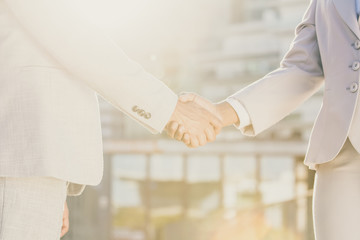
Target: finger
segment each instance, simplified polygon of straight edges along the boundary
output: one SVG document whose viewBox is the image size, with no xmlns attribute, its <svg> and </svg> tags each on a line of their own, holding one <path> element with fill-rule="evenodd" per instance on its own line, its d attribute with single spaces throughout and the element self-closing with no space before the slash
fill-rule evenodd
<svg viewBox="0 0 360 240">
<path fill-rule="evenodd" d="M 187 102 L 194 101 L 195 99 L 196 94 L 192 93 L 186 93 L 179 95 L 179 99 L 180 101 L 185 103 Z"/>
<path fill-rule="evenodd" d="M 210 123 L 214 128 L 216 135 L 219 134 L 223 126 L 222 121 L 220 119 L 215 116 L 214 116 L 210 118 Z"/>
<path fill-rule="evenodd" d="M 205 131 L 206 136 L 207 140 L 207 142 L 212 142 L 216 140 L 216 134 L 214 128 L 206 128 Z"/>
<path fill-rule="evenodd" d="M 185 145 L 189 146 L 191 143 L 190 135 L 187 133 L 185 133 L 182 140 L 183 141 Z"/>
<path fill-rule="evenodd" d="M 202 135 L 198 136 L 199 144 L 200 146 L 204 146 L 207 142 L 206 139 L 206 135 L 204 134 L 200 134 Z"/>
<path fill-rule="evenodd" d="M 64 205 L 63 218 L 63 223 L 61 231 L 61 237 L 65 235 L 68 232 L 69 228 L 69 210 L 67 204 L 67 203 L 66 201 Z"/>
<path fill-rule="evenodd" d="M 179 127 L 178 127 L 176 132 L 174 136 L 174 137 L 176 140 L 181 141 L 185 133 L 185 127 L 183 125 L 179 125 Z"/>
<path fill-rule="evenodd" d="M 61 237 L 63 237 L 69 230 L 69 223 L 68 219 L 64 219 L 63 221 L 63 225 L 61 231 Z"/>
<path fill-rule="evenodd" d="M 170 122 L 167 127 L 167 132 L 169 136 L 169 137 L 174 138 L 176 132 L 179 126 L 179 124 L 178 123 L 173 121 L 174 122 Z"/>
<path fill-rule="evenodd" d="M 192 148 L 196 148 L 199 147 L 199 141 L 197 137 L 195 136 L 191 136 L 190 139 L 191 137 L 191 141 L 189 146 Z"/>
</svg>

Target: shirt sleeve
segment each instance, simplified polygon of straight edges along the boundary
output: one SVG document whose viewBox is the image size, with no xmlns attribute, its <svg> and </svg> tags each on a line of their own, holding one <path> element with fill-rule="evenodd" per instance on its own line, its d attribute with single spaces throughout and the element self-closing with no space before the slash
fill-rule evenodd
<svg viewBox="0 0 360 240">
<path fill-rule="evenodd" d="M 229 97 L 231 98 L 227 98 L 226 101 L 228 103 L 232 106 L 236 113 L 240 121 L 240 123 L 238 124 L 234 124 L 235 127 L 239 129 L 242 129 L 247 127 L 251 125 L 251 122 L 250 117 L 247 111 L 243 105 L 237 99 L 233 98 Z"/>
</svg>

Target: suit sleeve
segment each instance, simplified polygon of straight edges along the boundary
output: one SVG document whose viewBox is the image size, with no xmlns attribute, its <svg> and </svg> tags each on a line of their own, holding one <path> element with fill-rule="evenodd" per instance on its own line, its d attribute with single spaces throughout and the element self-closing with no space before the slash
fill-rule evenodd
<svg viewBox="0 0 360 240">
<path fill-rule="evenodd" d="M 174 110 L 177 102 L 177 96 L 167 86 L 147 72 L 138 64 L 128 58 L 118 46 L 98 28 L 81 17 L 81 12 L 72 7 L 71 0 L 52 1 L 48 0 L 5 0 L 10 10 L 33 40 L 59 63 L 64 69 L 78 79 L 84 82 L 100 95 L 120 110 L 140 123 L 154 134 L 162 131 Z"/>
<path fill-rule="evenodd" d="M 244 134 L 250 136 L 256 135 L 268 128 L 282 119 L 294 110 L 317 91 L 318 91 L 324 81 L 323 71 L 317 38 L 315 20 L 316 0 L 312 0 L 304 16 L 302 22 L 296 27 L 296 34 L 289 50 L 281 62 L 280 67 L 254 83 L 234 94 L 230 98 L 240 102 L 245 108 L 249 116 L 251 124 L 241 129 Z"/>
</svg>

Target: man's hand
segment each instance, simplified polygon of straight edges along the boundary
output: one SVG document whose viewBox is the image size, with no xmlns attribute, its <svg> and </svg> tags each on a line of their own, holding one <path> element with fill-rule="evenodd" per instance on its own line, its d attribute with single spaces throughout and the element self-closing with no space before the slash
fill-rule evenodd
<svg viewBox="0 0 360 240">
<path fill-rule="evenodd" d="M 228 103 L 226 101 L 220 102 L 215 104 L 203 97 L 195 94 L 193 93 L 185 93 L 187 94 L 182 94 L 179 98 L 179 100 L 183 102 L 187 102 L 191 101 L 201 106 L 216 116 L 220 119 L 222 124 L 221 128 L 235 124 L 240 124 L 240 119 L 239 119 L 237 114 L 233 107 Z"/>
<path fill-rule="evenodd" d="M 184 142 L 187 146 L 192 147 L 196 147 L 204 145 L 215 140 L 217 135 L 220 131 L 222 127 L 222 121 L 217 115 L 216 111 L 212 107 L 212 103 L 206 100 L 202 100 L 194 101 L 199 96 L 192 94 L 180 96 L 178 103 L 169 123 L 167 126 L 167 131 L 169 136 L 176 139 Z"/>
<path fill-rule="evenodd" d="M 179 102 L 186 103 L 193 103 L 207 112 L 220 121 L 218 125 L 213 129 L 207 129 L 206 131 L 207 141 L 203 142 L 198 145 L 193 143 L 191 136 L 191 132 L 186 130 L 188 128 L 181 123 L 174 120 L 168 124 L 167 130 L 169 135 L 174 138 L 185 143 L 188 147 L 196 147 L 215 140 L 216 136 L 220 131 L 223 127 L 234 124 L 239 124 L 239 120 L 237 115 L 234 109 L 226 101 L 219 103 L 215 104 L 208 100 L 200 96 L 193 93 L 189 93 L 180 95 Z M 195 114 L 201 114 L 199 111 Z"/>
<path fill-rule="evenodd" d="M 63 237 L 69 230 L 69 211 L 66 201 L 64 205 L 63 219 L 63 223 L 61 231 L 61 237 Z"/>
</svg>

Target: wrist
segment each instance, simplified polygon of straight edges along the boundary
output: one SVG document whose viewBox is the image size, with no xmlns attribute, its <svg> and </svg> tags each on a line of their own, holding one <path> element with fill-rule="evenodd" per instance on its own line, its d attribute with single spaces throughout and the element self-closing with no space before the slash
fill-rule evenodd
<svg viewBox="0 0 360 240">
<path fill-rule="evenodd" d="M 168 119 L 168 123 L 176 121 L 178 121 L 178 118 L 179 112 L 183 104 L 182 102 L 178 100 L 174 110 L 173 109 L 173 113 L 171 115 L 169 121 Z"/>
<path fill-rule="evenodd" d="M 222 120 L 223 127 L 235 124 L 239 124 L 240 122 L 240 121 L 236 112 L 232 106 L 228 103 L 225 101 L 223 102 L 222 102 L 215 104 L 215 107 L 217 112 L 220 116 Z"/>
</svg>

